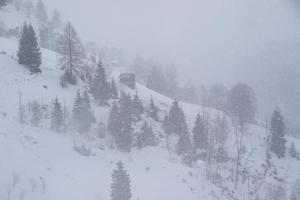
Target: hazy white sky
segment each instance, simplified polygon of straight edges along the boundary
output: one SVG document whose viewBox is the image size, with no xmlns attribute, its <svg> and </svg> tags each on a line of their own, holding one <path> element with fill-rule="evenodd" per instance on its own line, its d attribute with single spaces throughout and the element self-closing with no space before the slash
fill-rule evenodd
<svg viewBox="0 0 300 200">
<path fill-rule="evenodd" d="M 289 0 L 161 0 L 45 0 L 50 7 L 56 7 L 61 13 L 63 18 L 72 22 L 77 28 L 85 41 L 94 41 L 100 45 L 106 45 L 120 47 L 127 55 L 132 56 L 139 54 L 149 57 L 164 63 L 175 62 L 179 69 L 186 79 L 190 78 L 195 81 L 216 79 L 222 81 L 231 81 L 236 68 L 241 68 L 240 64 L 245 58 L 284 42 L 294 41 L 299 38 L 299 23 Z M 230 76 L 227 72 L 232 72 Z"/>
</svg>

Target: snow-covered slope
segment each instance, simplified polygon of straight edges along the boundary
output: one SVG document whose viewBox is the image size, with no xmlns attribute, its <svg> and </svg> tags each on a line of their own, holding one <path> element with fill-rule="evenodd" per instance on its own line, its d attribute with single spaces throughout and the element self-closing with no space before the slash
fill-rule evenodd
<svg viewBox="0 0 300 200">
<path fill-rule="evenodd" d="M 218 197 L 222 199 L 241 198 L 247 195 L 249 188 L 245 185 L 234 192 L 233 184 L 226 179 L 224 185 L 218 187 L 210 183 L 205 176 L 206 165 L 200 160 L 193 168 L 185 166 L 175 154 L 169 155 L 163 137 L 158 147 L 148 148 L 141 150 L 134 149 L 130 154 L 119 153 L 108 148 L 104 141 L 93 136 L 85 137 L 70 133 L 64 134 L 55 133 L 50 131 L 47 124 L 35 129 L 27 125 L 19 125 L 17 121 L 19 96 L 21 92 L 24 103 L 34 100 L 47 104 L 56 97 L 65 102 L 67 107 L 71 109 L 76 90 L 84 85 L 62 89 L 59 84 L 60 69 L 56 63 L 56 54 L 46 50 L 42 51 L 43 58 L 42 73 L 37 75 L 30 75 L 28 71 L 15 60 L 17 42 L 9 39 L 0 38 L 0 68 L 1 72 L 0 79 L 0 110 L 1 114 L 0 119 L 0 199 L 46 199 L 78 200 L 87 199 L 96 200 L 109 198 L 111 179 L 110 175 L 117 161 L 122 160 L 131 177 L 133 194 L 133 199 L 155 200 L 170 199 L 187 199 L 191 200 L 204 199 L 214 199 Z M 263 163 L 265 163 L 266 129 L 251 124 L 244 139 L 246 147 L 245 157 L 242 161 L 244 167 L 248 169 L 250 177 L 263 172 Z M 162 111 L 167 111 L 173 100 L 166 97 L 138 84 L 136 90 L 132 90 L 118 82 L 118 87 L 122 90 L 133 94 L 137 91 L 145 104 L 152 97 Z M 299 171 L 300 163 L 287 157 L 281 161 L 275 160 L 277 168 L 276 177 L 284 178 L 287 183 L 291 183 L 300 177 Z M 187 117 L 190 130 L 197 113 L 202 112 L 202 108 L 196 105 L 181 103 Z M 76 143 L 83 143 L 91 149 L 93 156 L 85 157 L 72 150 Z M 108 108 L 101 108 L 94 105 L 94 111 L 98 119 L 106 119 Z M 230 155 L 234 155 L 234 135 L 230 134 L 227 146 Z M 273 184 L 276 180 L 269 175 L 264 181 L 268 184 Z M 205 109 L 213 117 L 218 114 L 217 110 Z M 225 179 L 229 176 L 230 169 L 221 172 Z M 157 123 L 156 132 L 162 131 Z M 118 76 L 118 72 L 114 71 L 113 76 Z"/>
<path fill-rule="evenodd" d="M 265 128 L 254 125 L 249 125 L 243 140 L 245 146 L 240 168 L 246 172 L 241 185 L 236 189 L 230 178 L 234 167 L 235 147 L 235 129 L 230 126 L 226 148 L 231 160 L 219 172 L 223 180 L 221 184 L 213 184 L 206 178 L 207 164 L 201 160 L 192 167 L 188 167 L 181 162 L 181 158 L 174 153 L 174 147 L 171 147 L 171 153 L 167 150 L 166 139 L 159 122 L 150 121 L 160 141 L 159 146 L 139 150 L 134 148 L 131 153 L 120 153 L 109 148 L 108 141 L 92 134 L 83 136 L 70 131 L 66 133 L 56 133 L 49 130 L 49 124 L 47 120 L 37 128 L 18 123 L 19 97 L 24 105 L 34 100 L 46 106 L 57 97 L 71 111 L 75 95 L 78 89 L 83 90 L 85 86 L 84 83 L 80 83 L 75 87 L 63 88 L 58 84 L 62 72 L 57 63 L 57 54 L 43 48 L 42 53 L 42 74 L 31 75 L 27 69 L 16 62 L 17 40 L 0 38 L 0 178 L 0 199 L 43 200 L 57 199 L 62 200 L 80 200 L 84 199 L 93 200 L 110 199 L 111 174 L 119 160 L 123 161 L 126 169 L 129 173 L 132 184 L 133 200 L 164 200 L 168 199 L 179 200 L 186 199 L 190 200 L 215 199 L 255 199 L 256 193 L 261 192 L 261 197 L 272 187 L 278 183 L 285 185 L 288 193 L 293 183 L 300 178 L 300 162 L 289 157 L 279 160 L 274 155 L 272 161 L 272 167 L 265 175 L 267 137 L 268 132 Z M 127 92 L 133 95 L 137 92 L 146 106 L 152 97 L 163 114 L 169 110 L 173 100 L 149 89 L 142 85 L 137 83 L 136 90 L 132 90 L 119 82 L 118 77 L 123 69 L 114 69 L 111 76 L 116 79 L 119 90 Z M 20 26 L 25 21 L 29 20 L 35 24 L 35 18 L 30 18 L 8 6 L 0 14 L 0 21 L 5 22 L 7 28 L 14 28 Z M 181 102 L 180 105 L 183 109 L 191 131 L 197 113 L 208 113 L 212 119 L 223 114 L 219 111 Z M 106 121 L 108 115 L 109 107 L 100 107 L 93 103 L 92 107 L 98 121 Z M 82 156 L 73 147 L 83 144 L 91 150 L 91 156 Z M 300 142 L 293 138 L 288 138 L 288 147 L 292 139 L 297 149 L 300 149 Z"/>
<path fill-rule="evenodd" d="M 108 199 L 110 188 L 110 175 L 117 161 L 123 160 L 132 180 L 134 199 L 195 199 L 202 198 L 209 193 L 196 190 L 202 183 L 201 179 L 189 176 L 189 171 L 196 175 L 200 171 L 191 169 L 177 161 L 172 161 L 163 145 L 158 148 L 149 148 L 142 151 L 135 150 L 130 154 L 122 154 L 108 149 L 99 141 L 86 141 L 92 150 L 94 156 L 84 157 L 73 151 L 74 142 L 80 141 L 87 138 L 79 138 L 75 135 L 62 135 L 47 130 L 46 126 L 39 128 L 34 128 L 24 125 L 17 125 L 18 105 L 18 95 L 21 91 L 24 103 L 34 99 L 47 104 L 56 97 L 65 102 L 70 109 L 77 90 L 77 88 L 62 89 L 59 84 L 59 78 L 61 71 L 56 64 L 56 54 L 43 49 L 43 59 L 42 74 L 31 76 L 27 70 L 16 62 L 15 58 L 17 43 L 11 40 L 0 38 L 0 52 L 7 52 L 0 55 L 0 62 L 1 76 L 0 89 L 1 103 L 0 112 L 3 113 L 0 120 L 0 195 L 0 199 L 7 199 L 10 194 L 12 199 L 20 198 L 24 191 L 25 199 L 70 199 Z M 145 100 L 150 96 L 162 104 L 169 107 L 171 100 L 147 89 L 138 84 L 138 91 Z M 107 109 L 94 108 L 97 116 L 106 115 Z M 32 184 L 37 186 L 32 192 Z M 17 183 L 12 182 L 19 176 Z M 45 183 L 45 191 L 42 190 Z"/>
</svg>

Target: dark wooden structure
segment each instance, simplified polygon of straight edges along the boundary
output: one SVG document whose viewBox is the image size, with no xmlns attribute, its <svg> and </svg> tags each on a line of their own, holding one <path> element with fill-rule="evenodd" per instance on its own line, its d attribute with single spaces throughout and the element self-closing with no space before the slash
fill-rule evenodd
<svg viewBox="0 0 300 200">
<path fill-rule="evenodd" d="M 120 74 L 119 78 L 121 83 L 122 83 L 132 89 L 135 89 L 135 75 L 132 73 L 123 73 L 121 74 Z"/>
</svg>

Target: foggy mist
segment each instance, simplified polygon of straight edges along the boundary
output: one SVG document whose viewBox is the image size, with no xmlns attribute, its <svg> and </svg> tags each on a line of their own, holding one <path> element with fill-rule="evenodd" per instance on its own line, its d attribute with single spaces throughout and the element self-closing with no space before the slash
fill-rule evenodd
<svg viewBox="0 0 300 200">
<path fill-rule="evenodd" d="M 268 51 L 283 45 L 292 43 L 299 40 L 299 18 L 291 4 L 290 0 L 256 0 L 252 1 L 218 0 L 211 1 L 193 0 L 182 1 L 178 0 L 155 0 L 151 1 L 139 0 L 88 0 L 84 3 L 80 1 L 64 0 L 52 0 L 47 2 L 49 6 L 58 8 L 67 19 L 73 22 L 80 30 L 80 34 L 87 40 L 92 40 L 101 45 L 113 46 L 121 48 L 125 54 L 133 57 L 138 54 L 157 60 L 165 64 L 175 63 L 181 73 L 185 75 L 183 81 L 190 78 L 195 82 L 205 83 L 218 81 L 232 83 L 239 79 L 237 72 L 246 67 L 252 57 L 260 55 L 262 51 Z M 68 8 L 72 2 L 72 11 Z M 219 73 L 219 69 L 224 72 Z"/>
<path fill-rule="evenodd" d="M 11 200 L 184 200 L 300 200 L 300 10 L 300 0 L 0 0 L 0 200 Z"/>
<path fill-rule="evenodd" d="M 182 84 L 191 83 L 197 86 L 204 84 L 223 83 L 229 86 L 237 82 L 249 82 L 261 94 L 266 96 L 258 99 L 262 111 L 258 113 L 264 118 L 268 118 L 275 106 L 286 104 L 285 95 L 278 99 L 271 101 L 271 105 L 264 100 L 273 98 L 266 95 L 272 87 L 267 90 L 260 87 L 264 84 L 272 85 L 274 80 L 264 78 L 270 75 L 269 71 L 273 68 L 297 68 L 300 64 L 297 54 L 300 53 L 299 45 L 300 41 L 300 18 L 299 9 L 295 6 L 299 2 L 292 0 L 255 0 L 251 1 L 219 0 L 210 1 L 196 0 L 183 1 L 179 0 L 156 0 L 150 1 L 142 0 L 89 0 L 84 2 L 68 0 L 52 0 L 47 2 L 50 7 L 55 8 L 62 12 L 64 16 L 78 27 L 80 35 L 88 41 L 94 41 L 100 46 L 115 47 L 120 48 L 129 63 L 138 55 L 152 59 L 165 65 L 175 64 Z M 68 8 L 72 2 L 72 11 Z M 288 108 L 289 112 L 294 109 Z"/>
</svg>

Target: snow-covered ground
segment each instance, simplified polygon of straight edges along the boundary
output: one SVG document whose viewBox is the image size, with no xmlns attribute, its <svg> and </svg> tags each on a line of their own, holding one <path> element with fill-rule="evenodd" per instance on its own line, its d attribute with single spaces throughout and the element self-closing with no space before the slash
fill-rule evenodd
<svg viewBox="0 0 300 200">
<path fill-rule="evenodd" d="M 163 141 L 160 146 L 141 150 L 135 150 L 128 154 L 119 153 L 110 149 L 99 139 L 87 139 L 72 133 L 60 134 L 52 132 L 45 126 L 38 128 L 18 124 L 18 95 L 21 91 L 24 103 L 34 100 L 47 104 L 57 97 L 66 104 L 70 110 L 78 87 L 72 87 L 64 90 L 59 84 L 60 69 L 56 63 L 56 54 L 50 51 L 42 50 L 43 56 L 42 74 L 31 76 L 28 71 L 15 60 L 17 41 L 0 38 L 0 52 L 7 52 L 0 55 L 0 68 L 1 72 L 0 85 L 0 110 L 1 114 L 0 119 L 0 199 L 19 199 L 24 195 L 24 199 L 60 199 L 64 200 L 73 199 L 109 199 L 111 179 L 110 175 L 117 161 L 122 160 L 131 177 L 134 199 L 156 200 L 165 199 L 212 199 L 213 194 L 222 195 L 220 188 L 212 185 L 205 177 L 205 165 L 201 161 L 193 168 L 183 165 L 175 155 L 170 156 Z M 265 161 L 266 129 L 251 124 L 244 139 L 246 146 L 245 158 L 242 162 L 254 174 L 258 171 L 262 171 L 262 165 Z M 283 178 L 289 183 L 300 177 L 299 170 L 300 166 L 298 161 L 291 161 L 287 158 L 275 164 L 278 168 L 278 176 Z M 152 97 L 163 112 L 168 110 L 173 100 L 137 84 L 137 91 L 145 104 Z M 181 103 L 188 120 L 190 129 L 197 113 L 202 112 L 202 108 L 196 105 Z M 92 152 L 92 156 L 84 157 L 73 150 L 74 144 L 79 141 L 87 143 Z M 230 154 L 234 155 L 234 135 L 230 133 L 227 148 Z M 94 106 L 95 116 L 107 116 L 107 109 Z M 117 82 L 120 89 L 132 93 L 136 92 Z M 243 186 L 239 190 L 237 196 L 245 194 L 247 189 Z M 206 112 L 213 116 L 219 112 L 211 109 L 206 109 Z M 266 181 L 272 183 L 273 179 L 269 177 Z M 118 71 L 113 73 L 117 80 Z M 226 170 L 223 174 L 226 178 Z"/>
<path fill-rule="evenodd" d="M 52 199 L 56 198 L 63 199 L 109 199 L 111 173 L 117 161 L 122 160 L 131 177 L 134 199 L 181 199 L 185 198 L 192 199 L 204 198 L 209 193 L 203 188 L 209 188 L 205 182 L 198 178 L 202 170 L 195 170 L 181 164 L 179 160 L 170 160 L 169 155 L 164 146 L 142 150 L 135 150 L 129 154 L 121 154 L 104 147 L 97 142 L 89 142 L 94 156 L 84 157 L 72 150 L 77 136 L 70 134 L 62 135 L 50 131 L 45 127 L 35 128 L 25 125 L 18 125 L 18 94 L 22 92 L 22 99 L 25 103 L 31 100 L 36 100 L 47 104 L 57 97 L 71 108 L 77 88 L 73 87 L 64 90 L 59 84 L 59 78 L 61 71 L 56 64 L 56 54 L 43 49 L 43 59 L 42 74 L 31 76 L 28 71 L 15 60 L 17 45 L 16 41 L 0 38 L 0 51 L 7 53 L 0 55 L 1 80 L 0 85 L 1 105 L 0 110 L 2 114 L 0 121 L 0 178 L 0 199 L 7 199 L 10 194 L 12 200 L 24 194 L 26 199 Z M 152 97 L 161 104 L 168 106 L 173 101 L 138 84 L 137 89 L 143 100 L 147 101 Z M 101 111 L 108 113 L 103 109 L 95 108 L 96 116 L 102 115 Z M 195 113 L 199 108 L 194 105 Z M 17 183 L 13 183 L 15 179 L 19 179 Z M 31 188 L 35 183 L 37 188 Z M 43 184 L 46 190 L 43 191 Z M 188 173 L 192 172 L 193 176 Z"/>
<path fill-rule="evenodd" d="M 205 176 L 206 164 L 200 161 L 192 168 L 182 164 L 181 159 L 173 153 L 169 154 L 167 150 L 164 137 L 160 138 L 160 145 L 156 147 L 149 147 L 142 150 L 133 149 L 131 153 L 120 153 L 109 148 L 105 140 L 92 136 L 80 136 L 70 131 L 66 133 L 56 133 L 49 130 L 49 124 L 43 124 L 38 128 L 34 128 L 28 125 L 22 125 L 18 123 L 19 96 L 21 95 L 23 104 L 36 100 L 41 103 L 47 105 L 57 97 L 71 111 L 75 95 L 78 89 L 83 90 L 85 84 L 81 83 L 75 87 L 63 88 L 58 84 L 62 72 L 57 63 L 57 53 L 43 49 L 42 51 L 43 63 L 41 67 L 43 73 L 36 75 L 31 75 L 27 69 L 17 63 L 16 56 L 18 42 L 14 39 L 0 38 L 0 176 L 0 199 L 9 200 L 50 200 L 54 199 L 65 200 L 102 200 L 108 200 L 110 195 L 111 173 L 116 167 L 115 163 L 122 159 L 130 176 L 132 186 L 133 200 L 162 200 L 171 199 L 175 200 L 230 199 L 244 199 L 255 186 L 263 182 L 263 189 L 284 179 L 283 183 L 288 190 L 293 182 L 300 178 L 300 162 L 289 157 L 279 160 L 274 155 L 272 161 L 274 167 L 263 180 L 258 178 L 257 183 L 247 183 L 247 180 L 254 181 L 254 177 L 263 173 L 266 156 L 267 130 L 262 127 L 254 125 L 248 125 L 247 133 L 243 139 L 245 146 L 244 155 L 240 165 L 249 172 L 247 176 L 252 178 L 246 179 L 244 184 L 235 189 L 233 184 L 229 179 L 231 168 L 231 163 L 220 172 L 224 180 L 223 184 L 218 186 L 212 184 Z M 112 75 L 115 79 L 120 90 L 133 94 L 137 91 L 145 106 L 152 97 L 162 113 L 167 112 L 172 104 L 173 100 L 149 89 L 142 85 L 137 83 L 136 90 L 132 90 L 121 84 L 117 79 L 121 69 L 113 70 Z M 181 102 L 180 106 L 184 109 L 190 131 L 197 114 L 205 112 L 213 118 L 222 112 L 196 105 Z M 12 28 L 20 25 L 27 19 L 18 12 L 9 7 L 0 13 L 0 19 Z M 229 126 L 230 134 L 226 145 L 226 149 L 232 158 L 235 153 L 235 147 L 234 128 Z M 109 108 L 93 105 L 93 109 L 98 121 L 107 119 Z M 83 143 L 91 149 L 91 156 L 83 156 L 74 150 L 74 145 Z M 160 123 L 151 122 L 157 134 L 162 131 Z M 292 139 L 298 151 L 300 148 L 300 142 L 294 138 L 288 138 L 288 147 Z"/>
</svg>

